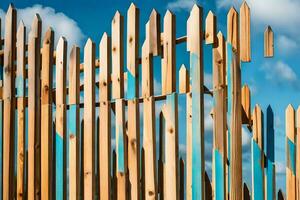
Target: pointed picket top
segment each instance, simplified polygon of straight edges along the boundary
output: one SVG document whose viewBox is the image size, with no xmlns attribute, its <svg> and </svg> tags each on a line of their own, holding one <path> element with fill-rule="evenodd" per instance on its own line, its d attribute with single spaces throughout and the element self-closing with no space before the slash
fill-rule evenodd
<svg viewBox="0 0 300 200">
<path fill-rule="evenodd" d="M 149 29 L 147 32 L 149 40 L 149 53 L 152 53 L 154 57 L 161 54 L 160 50 L 161 50 L 160 46 L 161 44 L 161 40 L 160 21 L 160 14 L 154 9 L 153 9 L 150 15 L 148 23 L 149 23 Z"/>
<path fill-rule="evenodd" d="M 190 13 L 187 24 L 187 50 L 191 52 L 191 53 L 195 53 L 199 55 L 200 55 L 200 49 L 202 48 L 200 44 L 202 43 L 203 35 L 202 31 L 203 27 L 202 17 L 203 9 L 196 4 L 195 3 Z"/>
<path fill-rule="evenodd" d="M 172 12 L 168 9 L 165 14 L 164 17 L 164 21 L 168 20 L 172 20 L 174 17 L 175 16 L 173 12 Z"/>
<path fill-rule="evenodd" d="M 46 32 L 43 40 L 43 44 L 46 45 L 47 45 L 51 42 L 53 42 L 54 36 L 54 32 L 52 28 L 53 27 L 48 27 L 47 31 Z"/>
<path fill-rule="evenodd" d="M 250 8 L 246 1 L 243 1 L 243 2 L 240 8 L 243 9 L 251 10 L 250 9 Z"/>
<path fill-rule="evenodd" d="M 238 34 L 238 13 L 234 7 L 233 8 L 232 6 L 227 15 L 227 42 L 232 45 L 232 46 L 236 51 L 238 47 L 238 39 L 239 41 Z"/>
<path fill-rule="evenodd" d="M 13 3 L 10 3 L 6 14 L 6 17 L 11 16 L 12 12 L 15 10 L 16 10 Z"/>
<path fill-rule="evenodd" d="M 86 51 L 86 50 L 91 48 L 93 46 L 93 42 L 91 38 L 88 38 L 88 39 L 84 47 L 84 51 Z"/>
<path fill-rule="evenodd" d="M 200 13 L 202 9 L 201 7 L 196 4 L 194 4 L 191 11 L 190 12 L 190 16 L 196 14 L 200 14 Z"/>
<path fill-rule="evenodd" d="M 101 45 L 101 43 L 107 40 L 109 36 L 108 36 L 107 32 L 104 32 L 101 38 L 99 45 Z"/>
<path fill-rule="evenodd" d="M 24 24 L 23 20 L 21 20 L 17 30 L 17 38 L 19 38 L 23 36 L 26 31 L 26 28 Z"/>
<path fill-rule="evenodd" d="M 286 109 L 286 135 L 293 143 L 295 139 L 295 112 L 294 107 L 290 104 L 289 104 Z"/>
<path fill-rule="evenodd" d="M 289 104 L 286 109 L 286 112 L 293 112 L 294 110 L 294 106 L 293 108 L 292 104 Z"/>
<path fill-rule="evenodd" d="M 182 71 L 182 73 L 187 71 L 186 66 L 183 64 L 182 64 L 179 71 L 179 75 Z"/>
<path fill-rule="evenodd" d="M 39 14 L 35 14 L 34 18 L 32 22 L 30 34 L 32 37 L 41 38 L 41 31 L 42 21 Z"/>
<path fill-rule="evenodd" d="M 274 33 L 271 27 L 269 26 L 268 26 L 265 31 L 264 34 L 264 57 L 268 57 L 267 58 L 275 56 L 274 55 Z"/>
<path fill-rule="evenodd" d="M 253 138 L 257 143 L 262 150 L 263 148 L 263 136 L 262 125 L 263 127 L 262 120 L 262 111 L 259 105 L 257 103 L 254 108 L 253 115 Z"/>
<path fill-rule="evenodd" d="M 182 64 L 179 71 L 179 93 L 188 93 L 189 91 L 189 73 L 187 69 L 184 64 Z"/>
<path fill-rule="evenodd" d="M 205 25 L 206 26 L 205 29 L 205 38 L 206 44 L 214 44 L 216 41 L 216 30 L 217 32 L 216 28 L 217 24 L 216 26 L 216 17 L 212 11 L 209 11 L 209 12 L 206 18 Z"/>
<path fill-rule="evenodd" d="M 58 41 L 56 49 L 58 50 L 56 51 L 63 51 L 64 48 L 66 48 L 67 42 L 66 38 L 62 36 L 61 36 Z"/>
<path fill-rule="evenodd" d="M 132 2 L 129 7 L 128 9 L 128 13 L 135 12 L 137 12 L 138 8 L 133 2 Z"/>
<path fill-rule="evenodd" d="M 115 14 L 113 18 L 112 23 L 116 23 L 116 21 L 119 21 L 122 16 L 120 12 L 117 10 L 115 13 Z"/>
</svg>

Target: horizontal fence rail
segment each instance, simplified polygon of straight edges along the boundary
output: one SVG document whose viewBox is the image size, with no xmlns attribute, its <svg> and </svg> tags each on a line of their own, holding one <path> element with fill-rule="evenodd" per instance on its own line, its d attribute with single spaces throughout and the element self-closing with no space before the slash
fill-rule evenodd
<svg viewBox="0 0 300 200">
<path fill-rule="evenodd" d="M 274 114 L 270 106 L 264 111 L 257 103 L 251 112 L 251 91 L 247 85 L 242 85 L 241 68 L 245 62 L 251 62 L 251 44 L 250 9 L 245 1 L 241 6 L 239 12 L 232 7 L 227 14 L 227 39 L 217 26 L 217 18 L 211 10 L 205 15 L 202 7 L 194 4 L 186 23 L 186 35 L 176 39 L 176 16 L 169 10 L 162 17 L 155 9 L 151 13 L 149 19 L 144 27 L 140 27 L 140 10 L 132 3 L 127 12 L 126 23 L 121 12 L 116 12 L 111 23 L 111 36 L 104 32 L 98 46 L 89 38 L 83 49 L 76 46 L 68 46 L 67 38 L 60 37 L 56 46 L 54 42 L 55 33 L 50 26 L 42 36 L 42 21 L 37 13 L 34 18 L 31 27 L 26 27 L 22 21 L 17 26 L 17 9 L 10 5 L 5 18 L 0 20 L 0 199 L 6 200 L 17 199 L 99 199 L 103 200 L 150 199 L 180 200 L 205 199 L 230 200 L 253 199 L 285 199 L 282 190 L 276 191 Z M 300 162 L 299 129 L 300 109 L 296 112 L 290 104 L 286 111 L 286 197 L 291 200 L 300 198 Z M 210 114 L 213 121 L 212 174 L 210 178 L 205 161 L 205 115 L 204 111 L 205 95 L 213 101 L 213 108 Z M 251 147 L 251 166 L 252 178 L 251 187 L 243 182 L 242 165 L 242 128 L 243 124 L 252 132 Z M 269 58 L 274 56 L 274 33 L 269 25 L 264 34 L 264 57 Z M 204 66 L 207 59 L 204 55 L 206 49 L 211 49 L 212 89 L 204 85 Z M 189 67 L 176 60 L 176 45 L 186 43 L 186 52 L 189 57 Z M 161 94 L 155 92 L 154 57 L 160 58 Z M 186 134 L 185 155 L 181 152 L 181 134 Z M 185 99 L 186 105 L 184 113 L 179 108 L 179 98 Z M 140 30 L 145 28 L 145 40 L 140 44 Z M 179 125 L 185 124 L 185 133 L 180 133 Z M 184 114 L 185 121 L 178 120 Z M 1 37 L 3 26 L 5 35 Z M 160 101 L 163 106 L 156 106 Z M 98 47 L 99 55 L 95 54 Z M 82 62 L 79 55 L 83 55 Z"/>
</svg>

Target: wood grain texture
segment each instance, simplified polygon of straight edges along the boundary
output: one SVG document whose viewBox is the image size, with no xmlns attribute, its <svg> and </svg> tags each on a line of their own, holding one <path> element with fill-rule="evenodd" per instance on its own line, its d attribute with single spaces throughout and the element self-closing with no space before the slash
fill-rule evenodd
<svg viewBox="0 0 300 200">
<path fill-rule="evenodd" d="M 264 57 L 269 58 L 273 57 L 274 55 L 274 33 L 271 27 L 269 26 L 268 26 L 265 31 L 264 34 Z"/>
<path fill-rule="evenodd" d="M 205 43 L 208 44 L 215 44 L 217 40 L 217 30 L 216 17 L 212 11 L 209 11 L 206 18 L 205 25 Z"/>
<path fill-rule="evenodd" d="M 182 65 L 179 71 L 179 93 L 188 93 L 190 88 L 189 72 L 186 68 L 185 65 Z"/>
<path fill-rule="evenodd" d="M 108 101 L 110 98 L 110 84 L 109 86 L 111 71 L 111 38 L 106 34 L 108 33 L 104 33 L 101 39 L 99 47 L 100 51 L 100 56 L 99 54 L 100 60 L 100 67 L 101 65 L 99 76 L 99 87 L 100 91 L 99 96 L 99 101 Z"/>
<path fill-rule="evenodd" d="M 248 124 L 249 127 L 251 124 L 251 119 L 252 121 L 251 114 L 251 93 L 248 85 L 244 85 L 242 88 L 242 92 L 241 96 L 242 100 L 242 106 L 244 113 L 243 111 L 242 120 L 243 124 Z"/>
<path fill-rule="evenodd" d="M 251 18 L 250 9 L 246 1 L 244 1 L 241 6 L 240 9 L 240 58 L 242 62 L 250 62 L 251 60 L 251 31 L 250 27 L 251 23 L 250 18 Z"/>
<path fill-rule="evenodd" d="M 95 59 L 95 44 L 89 38 L 84 48 L 84 57 L 85 69 L 84 74 L 85 72 L 84 81 L 84 142 L 84 167 L 83 165 L 84 171 L 84 199 L 91 200 L 94 198 L 95 190 L 95 163 L 94 157 L 95 159 L 95 150 L 94 145 L 95 147 L 95 65 L 94 61 Z"/>
<path fill-rule="evenodd" d="M 52 185 L 54 173 L 52 169 L 53 159 L 53 140 L 52 136 L 53 132 L 52 122 L 53 118 L 52 113 L 52 97 L 53 69 L 53 62 L 54 40 L 54 32 L 50 27 L 47 31 L 43 40 L 42 55 L 41 83 L 41 145 L 41 174 L 44 174 L 41 177 L 41 198 L 47 200 L 52 199 L 53 191 Z"/>
<path fill-rule="evenodd" d="M 153 97 L 149 97 L 144 99 L 143 109 L 143 144 L 145 163 L 144 168 L 145 166 L 145 195 L 144 199 L 148 200 L 149 199 L 158 199 L 157 195 L 156 176 L 156 149 L 155 118 L 155 102 Z"/>
<path fill-rule="evenodd" d="M 146 38 L 149 38 L 149 53 L 155 56 L 161 55 L 161 35 L 160 26 L 161 28 L 160 21 L 160 14 L 154 9 L 153 9 L 150 15 L 149 22 L 149 28 L 147 32 L 146 33 Z"/>
<path fill-rule="evenodd" d="M 154 91 L 153 74 L 153 58 L 152 54 L 149 53 L 149 49 L 148 40 L 146 37 L 146 40 L 143 45 L 142 48 L 142 97 L 145 98 L 149 97 L 154 95 Z"/>
</svg>

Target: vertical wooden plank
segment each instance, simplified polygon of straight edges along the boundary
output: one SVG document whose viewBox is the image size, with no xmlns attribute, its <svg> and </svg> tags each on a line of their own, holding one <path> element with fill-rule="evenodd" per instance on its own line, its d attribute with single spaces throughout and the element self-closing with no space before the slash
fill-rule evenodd
<svg viewBox="0 0 300 200">
<path fill-rule="evenodd" d="M 94 146 L 95 144 L 94 140 L 95 136 L 95 44 L 89 38 L 84 48 L 84 67 L 85 65 L 84 74 L 85 72 L 84 81 L 84 142 L 84 168 L 83 166 L 84 172 L 84 199 L 91 200 L 94 198 L 95 188 L 95 167 L 94 160 L 95 150 Z"/>
<path fill-rule="evenodd" d="M 28 183 L 27 198 L 30 199 L 40 198 L 40 163 L 41 165 L 40 156 L 40 136 L 41 130 L 40 121 L 41 117 L 40 96 L 40 75 L 41 67 L 40 54 L 41 32 L 41 20 L 39 15 L 35 15 L 32 25 L 31 32 L 29 33 L 28 56 L 28 120 L 28 173 L 27 175 L 28 179 Z"/>
<path fill-rule="evenodd" d="M 15 100 L 14 93 L 15 89 L 14 78 L 15 77 L 14 73 L 11 73 L 15 71 L 14 62 L 16 55 L 16 10 L 12 4 L 8 8 L 5 19 L 4 60 L 3 70 L 4 74 L 3 81 L 3 97 L 4 101 L 3 136 L 3 191 L 3 198 L 4 200 L 13 198 L 13 194 L 14 172 L 14 128 Z M 1 83 L 2 86 L 2 80 Z"/>
<path fill-rule="evenodd" d="M 185 66 L 186 65 L 182 65 L 179 71 L 179 93 L 188 93 L 190 88 L 189 72 L 188 71 Z"/>
<path fill-rule="evenodd" d="M 140 170 L 139 172 L 140 164 L 140 148 L 139 117 L 139 81 L 138 74 L 139 76 L 138 61 L 139 27 L 139 9 L 132 3 L 129 8 L 127 14 L 127 78 L 127 84 L 128 114 L 128 127 L 127 131 L 128 141 L 128 159 L 129 181 L 131 190 L 131 199 L 135 200 L 140 199 Z"/>
<path fill-rule="evenodd" d="M 128 195 L 127 190 L 127 154 L 125 126 L 125 101 L 122 99 L 117 99 L 116 102 L 115 106 L 116 124 L 116 141 L 117 163 L 117 199 L 120 200 L 126 200 Z"/>
<path fill-rule="evenodd" d="M 164 30 L 163 37 L 164 35 L 163 44 L 163 49 L 162 70 L 162 75 L 161 73 L 162 79 L 162 95 L 170 94 L 176 91 L 176 43 L 175 45 L 176 39 L 176 18 L 174 14 L 168 10 L 165 15 L 164 18 Z"/>
<path fill-rule="evenodd" d="M 264 194 L 264 154 L 263 152 L 264 146 L 263 119 L 263 114 L 261 108 L 257 105 L 256 105 L 253 112 L 253 137 L 251 142 L 252 150 L 252 199 L 254 199 L 263 200 L 265 195 Z"/>
<path fill-rule="evenodd" d="M 226 156 L 227 152 L 226 145 L 226 131 L 227 127 L 226 108 L 226 80 L 225 82 L 226 70 L 225 41 L 223 36 L 220 31 L 217 36 L 217 42 L 213 49 L 213 77 L 214 105 L 214 151 L 213 155 L 214 161 L 213 175 L 214 189 L 214 195 L 216 199 L 225 199 L 226 195 L 226 185 L 225 183 L 226 179 L 225 175 L 226 163 Z"/>
<path fill-rule="evenodd" d="M 231 111 L 230 134 L 230 174 L 234 174 L 234 176 L 230 176 L 230 199 L 237 200 L 242 198 L 242 157 L 241 118 L 241 107 L 242 109 L 241 100 L 241 73 L 239 55 L 239 42 L 238 15 L 237 11 L 233 8 L 231 8 L 227 16 L 227 39 L 228 45 L 227 50 L 228 60 L 227 58 L 228 63 L 227 64 L 229 68 L 230 78 L 227 82 L 231 84 L 231 90 L 227 92 L 229 96 L 233 96 L 231 98 L 232 103 L 231 107 Z"/>
<path fill-rule="evenodd" d="M 154 97 L 147 97 L 149 98 L 144 98 L 143 109 L 143 125 L 143 144 L 144 152 L 145 166 L 144 164 L 145 170 L 145 198 L 146 200 L 151 199 L 157 199 L 156 175 L 156 147 L 155 120 L 155 102 Z"/>
<path fill-rule="evenodd" d="M 296 128 L 296 146 L 296 178 L 296 197 L 299 198 L 300 196 L 300 105 L 297 109 L 297 114 L 296 119 L 297 117 Z"/>
<path fill-rule="evenodd" d="M 274 34 L 272 28 L 269 26 L 268 26 L 264 33 L 264 57 L 269 58 L 274 56 Z"/>
<path fill-rule="evenodd" d="M 209 11 L 207 17 L 206 16 L 205 29 L 205 40 L 206 44 L 215 44 L 215 43 L 217 40 L 217 28 L 216 17 L 212 11 Z"/>
<path fill-rule="evenodd" d="M 128 99 L 132 99 L 136 97 L 139 97 L 139 88 L 138 73 L 139 75 L 138 66 L 138 59 L 139 55 L 138 54 L 139 32 L 139 9 L 132 3 L 129 8 L 127 14 L 127 89 L 127 97 Z"/>
<path fill-rule="evenodd" d="M 161 40 L 160 21 L 160 14 L 154 9 L 153 9 L 150 16 L 149 21 L 149 28 L 147 32 L 146 33 L 146 37 L 149 38 L 149 53 L 153 55 L 154 56 L 161 55 Z"/>
<path fill-rule="evenodd" d="M 251 60 L 251 34 L 250 23 L 251 25 L 250 16 L 251 18 L 250 9 L 246 1 L 244 1 L 241 6 L 240 9 L 240 58 L 242 62 L 250 62 Z"/>
<path fill-rule="evenodd" d="M 25 157 L 25 103 L 25 69 L 25 51 L 26 33 L 26 29 L 23 22 L 21 20 L 17 33 L 17 72 L 16 79 L 17 95 L 16 93 L 18 106 L 17 108 L 18 116 L 17 120 L 18 128 L 17 138 L 18 143 L 17 156 L 17 194 L 16 199 L 24 199 L 24 181 L 25 173 L 24 175 L 25 169 L 24 165 Z"/>
<path fill-rule="evenodd" d="M 153 73 L 153 58 L 152 54 L 149 53 L 149 49 L 148 40 L 146 37 L 146 40 L 143 45 L 142 48 L 142 97 L 144 97 L 144 98 L 152 96 L 154 93 Z"/>
<path fill-rule="evenodd" d="M 53 85 L 52 87 L 53 77 L 53 64 L 54 38 L 54 34 L 53 29 L 49 28 L 46 33 L 43 41 L 42 54 L 41 84 L 41 145 L 41 198 L 44 199 L 52 199 L 52 195 L 53 190 L 52 186 L 53 178 L 52 180 L 53 175 L 52 166 L 53 160 L 52 149 L 53 145 L 52 136 L 53 131 L 52 122 L 53 119 L 52 114 L 52 91 Z"/>
<path fill-rule="evenodd" d="M 112 98 L 118 99 L 119 98 L 123 98 L 124 96 L 124 77 L 123 73 L 124 57 L 123 41 L 124 27 L 124 19 L 122 15 L 121 15 L 119 11 L 117 11 L 112 21 L 112 52 Z"/>
<path fill-rule="evenodd" d="M 80 112 L 79 108 L 80 98 L 80 50 L 78 46 L 73 46 L 70 54 L 69 73 L 69 102 L 70 108 L 69 106 L 68 125 L 68 133 L 69 139 L 68 137 L 69 147 L 69 200 L 78 200 L 79 198 L 80 183 L 79 180 L 79 150 L 80 134 L 79 136 L 80 129 L 79 124 L 80 126 Z"/>
<path fill-rule="evenodd" d="M 159 152 L 158 169 L 158 191 L 160 199 L 163 200 L 164 193 L 163 195 L 164 189 L 164 171 L 165 151 L 165 143 L 164 138 L 165 140 L 164 133 L 164 128 L 165 124 L 164 117 L 162 112 L 161 110 L 159 117 Z"/>
<path fill-rule="evenodd" d="M 56 166 L 55 172 L 56 172 L 55 176 L 56 180 L 56 199 L 66 199 L 67 188 L 66 187 L 66 167 L 67 163 L 66 154 L 66 136 L 67 132 L 66 127 L 66 67 L 67 59 L 66 61 L 67 55 L 67 42 L 65 38 L 61 37 L 58 42 L 56 49 L 56 130 L 55 145 L 56 149 L 55 150 L 56 158 L 55 162 Z"/>
<path fill-rule="evenodd" d="M 192 199 L 204 199 L 204 161 L 204 109 L 203 86 L 203 55 L 202 38 L 203 34 L 202 29 L 202 8 L 194 5 L 190 14 L 187 26 L 188 40 L 187 46 L 189 47 L 190 55 L 190 62 L 192 78 L 192 132 Z"/>
<path fill-rule="evenodd" d="M 167 200 L 172 199 L 176 200 L 179 199 L 179 189 L 178 168 L 179 170 L 178 164 L 179 160 L 178 155 L 178 106 L 177 93 L 172 94 L 167 96 L 166 103 L 162 109 L 165 119 L 166 123 L 165 128 L 165 182 L 166 186 L 164 193 L 164 199 Z"/>
<path fill-rule="evenodd" d="M 186 96 L 186 199 L 188 200 L 192 200 L 192 93 L 187 93 Z"/>
<path fill-rule="evenodd" d="M 111 187 L 111 175 L 110 177 L 111 171 L 111 164 L 110 162 L 111 156 L 111 106 L 109 100 L 110 93 L 109 80 L 111 64 L 110 61 L 111 50 L 110 43 L 110 37 L 105 33 L 104 33 L 100 42 L 100 66 L 101 66 L 99 75 L 100 85 L 100 91 L 99 98 L 100 102 L 99 115 L 100 119 L 99 130 L 99 164 L 100 170 L 99 168 L 100 174 L 99 178 L 100 190 L 100 200 L 110 199 Z"/>
<path fill-rule="evenodd" d="M 292 200 L 296 199 L 296 159 L 295 130 L 295 111 L 291 104 L 290 103 L 286 109 L 286 166 L 286 197 L 288 200 Z"/>
<path fill-rule="evenodd" d="M 241 96 L 242 106 L 245 115 L 242 116 L 242 120 L 243 124 L 245 123 L 249 125 L 251 125 L 251 95 L 250 90 L 248 86 L 249 85 L 244 85 L 242 88 L 242 92 Z"/>
<path fill-rule="evenodd" d="M 269 105 L 267 108 L 266 125 L 266 129 L 267 133 L 266 134 L 267 142 L 266 146 L 267 167 L 267 171 L 266 186 L 267 184 L 266 193 L 266 199 L 268 200 L 272 200 L 277 197 L 276 196 L 276 190 L 275 183 L 276 179 L 275 168 L 275 151 L 274 153 L 275 145 L 275 138 L 274 131 L 275 133 L 274 126 L 274 114 L 272 109 Z"/>
</svg>

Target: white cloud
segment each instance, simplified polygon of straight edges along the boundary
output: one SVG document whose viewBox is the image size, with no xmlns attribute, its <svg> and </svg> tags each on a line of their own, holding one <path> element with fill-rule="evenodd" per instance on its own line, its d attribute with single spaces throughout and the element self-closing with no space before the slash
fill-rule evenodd
<svg viewBox="0 0 300 200">
<path fill-rule="evenodd" d="M 242 146 L 246 146 L 250 144 L 251 140 L 251 137 L 248 130 L 244 127 L 242 127 Z"/>
<path fill-rule="evenodd" d="M 171 10 L 172 11 L 190 11 L 193 6 L 197 1 L 195 0 L 174 0 L 176 1 L 170 2 L 167 4 L 167 8 Z"/>
<path fill-rule="evenodd" d="M 296 41 L 291 38 L 284 35 L 279 35 L 277 40 L 277 44 L 279 48 L 278 49 L 281 54 L 284 55 L 292 54 L 294 51 L 294 54 L 297 49 L 298 49 L 298 45 L 297 41 Z"/>
<path fill-rule="evenodd" d="M 282 61 L 278 61 L 274 63 L 270 62 L 267 62 L 262 65 L 261 70 L 265 72 L 265 78 L 270 81 L 271 81 L 276 84 L 280 85 L 284 85 L 287 84 L 296 88 L 297 88 L 300 86 L 298 85 L 299 81 L 297 75 L 293 69 L 286 63 L 285 63 Z"/>
<path fill-rule="evenodd" d="M 276 164 L 276 173 L 279 174 L 285 174 L 286 173 L 286 169 L 285 164 L 284 164 L 280 162 L 276 162 L 275 166 Z"/>
<path fill-rule="evenodd" d="M 65 15 L 64 13 L 55 11 L 52 7 L 44 7 L 38 4 L 31 7 L 22 8 L 17 10 L 18 20 L 18 25 L 20 20 L 24 20 L 23 21 L 29 32 L 34 17 L 37 12 L 42 20 L 42 35 L 44 36 L 45 32 L 47 31 L 48 27 L 52 27 L 55 33 L 55 43 L 57 43 L 59 37 L 63 36 L 67 39 L 68 43 L 69 50 L 73 44 L 82 45 L 83 39 L 84 39 L 84 35 L 82 31 L 78 26 L 77 22 Z M 5 12 L 0 9 L 0 16 L 3 21 L 2 23 L 4 27 Z"/>
</svg>

